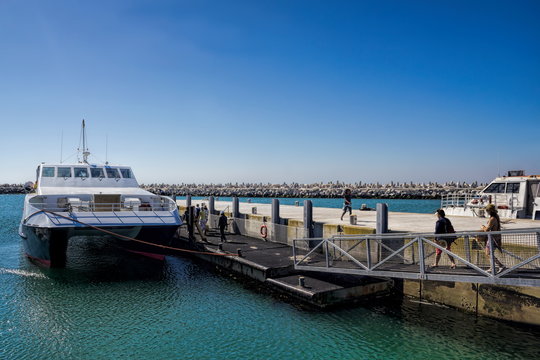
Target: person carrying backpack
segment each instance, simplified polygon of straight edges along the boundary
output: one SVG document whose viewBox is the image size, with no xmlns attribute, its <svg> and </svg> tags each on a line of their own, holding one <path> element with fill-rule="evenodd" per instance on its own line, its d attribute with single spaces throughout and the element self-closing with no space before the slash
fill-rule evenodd
<svg viewBox="0 0 540 360">
<path fill-rule="evenodd" d="M 453 226 L 449 219 L 446 218 L 444 210 L 439 209 L 435 212 L 438 219 L 435 226 L 435 234 L 455 233 Z M 455 242 L 455 237 L 441 237 L 435 239 L 439 242 L 444 242 L 446 250 L 451 250 L 451 245 L 454 240 Z M 442 252 L 442 250 L 436 248 L 436 255 L 435 262 L 431 267 L 438 267 Z M 448 254 L 451 264 L 450 268 L 455 270 L 456 264 L 454 258 Z"/>
</svg>

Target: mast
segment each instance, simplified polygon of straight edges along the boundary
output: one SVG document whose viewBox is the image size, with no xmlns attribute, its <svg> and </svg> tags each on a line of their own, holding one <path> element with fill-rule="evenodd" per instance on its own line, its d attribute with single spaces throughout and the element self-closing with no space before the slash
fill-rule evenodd
<svg viewBox="0 0 540 360">
<path fill-rule="evenodd" d="M 60 157 L 60 164 L 62 164 L 63 158 L 63 131 L 62 129 L 61 138 L 61 142 Z"/>
<path fill-rule="evenodd" d="M 83 145 L 82 148 L 83 161 L 81 162 L 88 164 L 88 157 L 90 154 L 86 145 L 87 140 L 86 140 L 85 121 L 83 118 L 82 123 L 81 136 Z M 78 149 L 79 151 L 81 150 L 79 149 Z"/>
</svg>

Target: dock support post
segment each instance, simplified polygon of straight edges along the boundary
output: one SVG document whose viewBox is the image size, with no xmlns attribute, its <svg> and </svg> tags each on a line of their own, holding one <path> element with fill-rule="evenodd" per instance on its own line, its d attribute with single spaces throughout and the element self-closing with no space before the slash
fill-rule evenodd
<svg viewBox="0 0 540 360">
<path fill-rule="evenodd" d="M 380 235 L 388 232 L 388 209 L 387 204 L 383 203 L 376 203 L 376 234 Z M 382 247 L 381 243 L 379 243 L 376 250 L 376 256 L 379 261 L 382 259 L 383 253 Z"/>
<path fill-rule="evenodd" d="M 425 263 L 424 242 L 422 238 L 417 238 L 418 243 L 419 263 L 419 270 L 420 274 L 419 275 L 421 280 L 425 280 L 425 269 L 426 271 Z"/>
<path fill-rule="evenodd" d="M 312 204 L 311 200 L 304 200 L 304 226 L 305 238 L 309 238 L 313 237 L 313 215 Z"/>
<path fill-rule="evenodd" d="M 233 224 L 232 229 L 234 234 L 239 234 L 239 228 L 237 222 L 239 220 L 240 216 L 239 204 L 239 200 L 237 196 L 232 197 L 232 208 Z"/>
<path fill-rule="evenodd" d="M 186 195 L 186 207 L 189 208 L 191 207 L 191 195 Z"/>
<path fill-rule="evenodd" d="M 272 223 L 275 224 L 280 224 L 280 204 L 278 199 L 272 199 L 271 213 Z"/>
<path fill-rule="evenodd" d="M 208 203 L 209 213 L 210 215 L 214 215 L 215 213 L 215 203 L 214 196 L 209 196 Z"/>
<path fill-rule="evenodd" d="M 188 208 L 188 217 L 187 221 L 188 235 L 190 242 L 194 242 L 195 241 L 194 232 L 194 211 L 195 213 L 194 207 L 190 205 Z"/>
<path fill-rule="evenodd" d="M 383 203 L 377 203 L 376 208 L 377 212 L 376 233 L 379 234 L 387 233 L 388 231 L 388 209 L 387 204 Z"/>
<path fill-rule="evenodd" d="M 271 241 L 288 240 L 286 231 L 280 231 L 284 229 L 279 226 L 281 222 L 280 217 L 280 203 L 278 199 L 272 199 L 271 210 L 271 221 L 272 225 L 271 234 Z"/>
<path fill-rule="evenodd" d="M 239 218 L 240 216 L 239 205 L 239 201 L 238 197 L 234 196 L 232 199 L 232 216 L 235 218 Z"/>
</svg>

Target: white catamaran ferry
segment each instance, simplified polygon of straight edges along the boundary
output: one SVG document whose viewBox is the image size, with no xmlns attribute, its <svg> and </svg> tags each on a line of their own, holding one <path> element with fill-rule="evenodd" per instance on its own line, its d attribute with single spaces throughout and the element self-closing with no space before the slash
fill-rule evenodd
<svg viewBox="0 0 540 360">
<path fill-rule="evenodd" d="M 163 260 L 164 253 L 158 245 L 170 245 L 174 235 L 181 223 L 176 204 L 171 198 L 157 195 L 141 189 L 130 167 L 92 164 L 87 161 L 89 153 L 86 148 L 85 127 L 83 119 L 83 159 L 77 164 L 41 164 L 37 167 L 36 174 L 35 192 L 25 196 L 23 215 L 19 229 L 27 256 L 50 267 L 64 267 L 66 263 L 66 253 L 70 238 L 83 235 L 90 242 L 94 236 L 108 237 L 130 251 Z M 118 234 L 126 237 L 117 237 L 112 234 Z M 128 240 L 134 237 L 140 241 Z"/>
<path fill-rule="evenodd" d="M 507 176 L 501 176 L 496 178 L 487 186 L 477 194 L 450 194 L 443 197 L 441 206 L 445 211 L 447 215 L 466 216 L 476 216 L 485 217 L 484 209 L 486 205 L 491 204 L 495 205 L 501 218 L 519 218 L 540 220 L 540 175 L 534 175 L 526 176 L 522 170 L 517 171 L 509 171 Z"/>
</svg>

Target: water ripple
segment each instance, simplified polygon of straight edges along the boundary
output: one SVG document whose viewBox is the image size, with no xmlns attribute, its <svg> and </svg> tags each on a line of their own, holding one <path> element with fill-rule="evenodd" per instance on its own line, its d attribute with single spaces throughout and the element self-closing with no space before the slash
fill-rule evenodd
<svg viewBox="0 0 540 360">
<path fill-rule="evenodd" d="M 457 358 L 478 359 L 537 359 L 540 338 L 538 329 L 511 325 L 462 313 L 451 309 L 406 301 L 399 303 L 377 301 L 364 307 L 326 312 L 303 310 L 265 294 L 259 294 L 252 288 L 186 258 L 169 258 L 161 265 L 108 248 L 106 243 L 80 246 L 70 253 L 70 267 L 66 269 L 41 269 L 32 264 L 22 255 L 16 227 L 12 226 L 0 231 L 0 248 L 5 255 L 0 262 L 0 359 L 34 358 L 77 359 L 258 359 L 453 359 Z M 11 203 L 0 207 L 0 224 L 17 224 L 20 213 L 14 203 L 22 201 L 22 197 L 0 197 L 0 201 Z"/>
<path fill-rule="evenodd" d="M 18 269 L 14 269 L 0 268 L 0 274 L 11 274 L 24 277 L 29 277 L 45 279 L 46 277 L 43 273 L 33 272 L 25 270 Z"/>
</svg>

